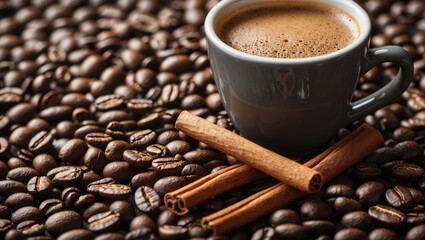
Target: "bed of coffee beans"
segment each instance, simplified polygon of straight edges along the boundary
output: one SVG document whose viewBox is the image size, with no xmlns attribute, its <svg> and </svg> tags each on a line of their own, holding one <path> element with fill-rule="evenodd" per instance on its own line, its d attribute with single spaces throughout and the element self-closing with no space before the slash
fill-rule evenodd
<svg viewBox="0 0 425 240">
<path fill-rule="evenodd" d="M 164 207 L 162 197 L 166 193 L 239 161 L 199 142 L 176 130 L 173 124 L 181 110 L 187 110 L 229 130 L 233 130 L 231 122 L 223 109 L 209 66 L 202 23 L 208 11 L 218 0 L 7 0 L 0 2 L 0 239 L 19 239 L 262 239 L 425 239 L 425 158 L 425 2 L 420 0 L 401 1 L 387 0 L 360 1 L 373 20 L 372 46 L 395 44 L 404 47 L 414 59 L 415 72 L 413 83 L 400 98 L 361 121 L 339 131 L 336 141 L 345 136 L 364 121 L 381 131 L 385 138 L 385 145 L 323 187 L 319 193 L 309 196 L 224 236 L 213 236 L 199 225 L 201 217 L 217 211 L 275 183 L 267 179 L 250 183 L 202 203 L 185 216 L 177 216 Z M 390 81 L 397 73 L 398 67 L 385 63 L 373 69 L 361 78 L 354 95 L 354 100 L 366 96 Z"/>
</svg>

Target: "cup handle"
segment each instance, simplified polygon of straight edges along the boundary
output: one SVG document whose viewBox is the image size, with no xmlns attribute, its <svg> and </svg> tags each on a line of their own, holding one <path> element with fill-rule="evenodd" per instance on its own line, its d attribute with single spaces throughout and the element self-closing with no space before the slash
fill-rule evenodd
<svg viewBox="0 0 425 240">
<path fill-rule="evenodd" d="M 347 125 L 383 107 L 402 94 L 407 88 L 411 82 L 413 77 L 413 64 L 410 55 L 402 48 L 398 46 L 385 46 L 376 48 L 369 49 L 367 53 L 364 67 L 362 68 L 363 74 L 365 73 L 378 64 L 385 62 L 393 62 L 399 66 L 399 71 L 397 75 L 393 80 L 377 91 L 370 95 L 354 102 L 350 104 L 346 119 L 344 125 Z"/>
</svg>

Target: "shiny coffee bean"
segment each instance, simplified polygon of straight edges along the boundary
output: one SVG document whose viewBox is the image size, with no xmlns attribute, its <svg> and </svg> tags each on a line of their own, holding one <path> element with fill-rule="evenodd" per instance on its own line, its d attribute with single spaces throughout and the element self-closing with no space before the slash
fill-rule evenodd
<svg viewBox="0 0 425 240">
<path fill-rule="evenodd" d="M 377 205 L 370 207 L 368 210 L 369 215 L 373 218 L 373 220 L 377 222 L 379 226 L 385 227 L 396 228 L 400 228 L 405 220 L 405 214 L 402 212 L 394 208 L 384 205 Z"/>
<path fill-rule="evenodd" d="M 142 186 L 137 189 L 134 195 L 136 205 L 139 210 L 146 213 L 149 212 L 153 212 L 158 210 L 161 204 L 161 200 L 159 195 L 155 192 L 155 190 L 151 188 L 146 186 Z"/>
<path fill-rule="evenodd" d="M 45 224 L 46 231 L 53 235 L 57 236 L 67 231 L 80 228 L 82 225 L 82 218 L 78 213 L 73 211 L 65 210 L 66 211 L 61 211 L 56 213 L 52 215 L 46 219 Z"/>
<path fill-rule="evenodd" d="M 113 231 L 117 228 L 118 228 L 121 223 L 121 218 L 119 213 L 111 211 L 106 211 L 108 212 L 99 213 L 92 216 L 87 220 L 87 225 L 88 229 L 96 233 L 101 233 L 106 232 Z"/>
</svg>

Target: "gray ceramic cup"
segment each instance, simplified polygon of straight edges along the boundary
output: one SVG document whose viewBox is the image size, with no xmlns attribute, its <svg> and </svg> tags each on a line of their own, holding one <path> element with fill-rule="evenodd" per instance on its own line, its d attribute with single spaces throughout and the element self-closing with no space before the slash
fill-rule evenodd
<svg viewBox="0 0 425 240">
<path fill-rule="evenodd" d="M 307 58 L 281 59 L 256 56 L 239 51 L 225 44 L 216 34 L 215 27 L 218 21 L 224 14 L 236 11 L 243 6 L 265 0 L 224 0 L 216 5 L 208 14 L 205 23 L 205 30 L 208 47 L 208 53 L 214 77 L 225 108 L 233 122 L 236 129 L 245 137 L 271 150 L 290 155 L 303 155 L 315 152 L 327 146 L 340 128 L 360 119 L 386 105 L 403 93 L 410 83 L 413 75 L 412 60 L 405 50 L 397 46 L 386 46 L 372 49 L 368 48 L 371 29 L 370 19 L 365 11 L 352 0 L 308 0 L 332 5 L 348 13 L 357 21 L 361 35 L 350 45 L 340 50 L 324 55 Z M 389 83 L 376 92 L 353 103 L 351 99 L 360 75 L 365 73 L 373 67 L 384 62 L 391 62 L 399 66 L 398 75 Z"/>
</svg>

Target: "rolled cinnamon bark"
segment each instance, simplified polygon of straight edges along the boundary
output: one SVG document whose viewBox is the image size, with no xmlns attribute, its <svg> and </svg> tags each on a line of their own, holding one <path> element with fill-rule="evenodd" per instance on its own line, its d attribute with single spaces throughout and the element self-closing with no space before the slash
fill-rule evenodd
<svg viewBox="0 0 425 240">
<path fill-rule="evenodd" d="M 258 145 L 234 133 L 216 125 L 202 118 L 196 116 L 184 110 L 179 116 L 176 121 L 175 127 L 186 134 L 216 149 L 234 157 L 240 161 L 269 175 L 291 186 L 304 192 L 315 192 L 319 190 L 322 184 L 322 177 L 320 173 L 314 170 L 300 164 L 295 161 L 282 156 Z"/>
</svg>

